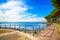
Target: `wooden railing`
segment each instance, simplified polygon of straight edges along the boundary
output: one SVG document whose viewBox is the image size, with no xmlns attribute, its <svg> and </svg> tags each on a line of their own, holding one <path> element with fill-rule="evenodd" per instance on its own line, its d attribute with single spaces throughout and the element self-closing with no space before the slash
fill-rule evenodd
<svg viewBox="0 0 60 40">
<path fill-rule="evenodd" d="M 27 32 L 32 34 L 34 36 L 37 32 L 41 32 L 40 31 L 45 29 L 45 28 L 49 26 L 49 24 L 45 24 L 37 25 L 26 25 L 14 24 L 0 24 L 0 29 L 12 29 L 22 31 L 26 33 L 27 33 Z"/>
</svg>

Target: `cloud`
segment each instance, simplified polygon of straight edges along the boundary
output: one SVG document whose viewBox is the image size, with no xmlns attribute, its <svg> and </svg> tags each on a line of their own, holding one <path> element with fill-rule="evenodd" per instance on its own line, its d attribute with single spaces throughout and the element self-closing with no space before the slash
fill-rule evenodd
<svg viewBox="0 0 60 40">
<path fill-rule="evenodd" d="M 38 16 L 36 14 L 32 15 L 32 13 L 30 13 L 26 12 L 30 9 L 33 9 L 33 7 L 29 7 L 28 4 L 27 6 L 23 0 L 8 0 L 5 4 L 1 4 L 0 7 L 0 22 L 45 22 L 47 21 L 43 18 L 39 18 L 35 17 Z"/>
</svg>

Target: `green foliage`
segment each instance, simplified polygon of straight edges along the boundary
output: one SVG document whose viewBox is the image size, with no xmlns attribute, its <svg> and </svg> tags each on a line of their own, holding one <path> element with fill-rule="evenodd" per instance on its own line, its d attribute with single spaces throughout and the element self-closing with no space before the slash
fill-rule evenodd
<svg viewBox="0 0 60 40">
<path fill-rule="evenodd" d="M 52 0 L 52 5 L 56 8 L 60 8 L 60 0 Z"/>
<path fill-rule="evenodd" d="M 52 11 L 51 14 L 45 17 L 47 19 L 53 17 L 51 16 L 55 16 L 53 15 L 59 10 L 57 9 L 56 9 Z"/>
<path fill-rule="evenodd" d="M 53 10 L 50 15 L 46 16 L 45 18 L 47 19 L 53 17 L 58 10 L 59 8 L 60 10 L 60 0 L 52 0 L 52 4 L 56 9 Z"/>
<path fill-rule="evenodd" d="M 49 17 L 49 15 L 44 18 L 48 19 Z"/>
<path fill-rule="evenodd" d="M 49 16 L 51 17 L 56 13 L 58 9 L 54 9 Z"/>
</svg>

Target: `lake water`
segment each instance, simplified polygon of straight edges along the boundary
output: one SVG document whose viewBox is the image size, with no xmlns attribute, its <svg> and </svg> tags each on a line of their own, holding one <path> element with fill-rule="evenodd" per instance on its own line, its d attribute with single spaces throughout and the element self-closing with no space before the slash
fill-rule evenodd
<svg viewBox="0 0 60 40">
<path fill-rule="evenodd" d="M 5 27 L 10 28 L 11 27 L 12 28 L 23 29 L 27 28 L 25 29 L 32 30 L 33 28 L 32 28 L 33 26 L 36 31 L 38 29 L 42 30 L 46 28 L 47 26 L 47 24 L 43 22 L 0 22 L 0 27 Z"/>
</svg>

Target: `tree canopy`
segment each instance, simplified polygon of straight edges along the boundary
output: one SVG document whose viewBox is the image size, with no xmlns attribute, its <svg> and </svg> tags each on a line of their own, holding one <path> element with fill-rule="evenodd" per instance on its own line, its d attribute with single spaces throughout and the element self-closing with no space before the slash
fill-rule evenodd
<svg viewBox="0 0 60 40">
<path fill-rule="evenodd" d="M 47 19 L 52 17 L 58 10 L 59 9 L 54 9 L 51 13 L 51 14 L 45 17 Z"/>
<path fill-rule="evenodd" d="M 52 5 L 57 8 L 60 8 L 60 0 L 52 0 Z"/>
<path fill-rule="evenodd" d="M 51 13 L 51 14 L 45 17 L 47 19 L 52 17 L 60 8 L 60 0 L 52 0 L 52 4 L 55 8 Z"/>
</svg>

